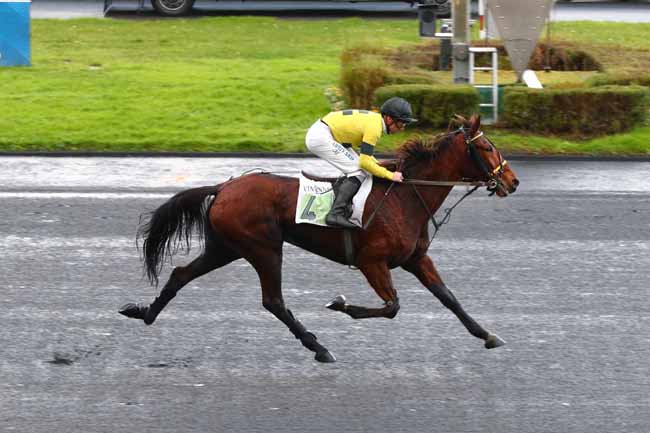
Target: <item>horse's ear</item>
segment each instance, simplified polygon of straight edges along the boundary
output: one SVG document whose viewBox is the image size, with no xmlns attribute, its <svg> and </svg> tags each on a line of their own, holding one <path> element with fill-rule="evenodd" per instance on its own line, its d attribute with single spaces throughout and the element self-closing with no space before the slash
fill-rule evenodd
<svg viewBox="0 0 650 433">
<path fill-rule="evenodd" d="M 478 131 L 480 127 L 480 115 L 475 114 L 474 113 L 470 119 L 470 136 L 474 136 Z"/>
<path fill-rule="evenodd" d="M 465 117 L 462 116 L 458 114 L 454 114 L 452 118 L 452 121 L 454 121 L 461 125 L 461 127 L 467 127 L 467 124 L 468 122 Z"/>
</svg>

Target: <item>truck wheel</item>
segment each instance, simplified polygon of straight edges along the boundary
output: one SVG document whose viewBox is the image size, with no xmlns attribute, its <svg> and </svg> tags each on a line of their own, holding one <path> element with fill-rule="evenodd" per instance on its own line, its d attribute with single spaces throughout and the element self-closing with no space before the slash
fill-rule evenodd
<svg viewBox="0 0 650 433">
<path fill-rule="evenodd" d="M 195 0 L 151 0 L 153 8 L 160 14 L 164 16 L 180 16 L 188 14 L 191 10 L 193 6 Z"/>
</svg>

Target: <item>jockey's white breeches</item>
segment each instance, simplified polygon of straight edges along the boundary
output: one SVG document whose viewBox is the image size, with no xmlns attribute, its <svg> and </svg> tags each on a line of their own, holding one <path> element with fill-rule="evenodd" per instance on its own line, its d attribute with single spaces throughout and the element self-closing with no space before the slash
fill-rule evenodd
<svg viewBox="0 0 650 433">
<path fill-rule="evenodd" d="M 306 146 L 309 151 L 319 157 L 325 160 L 345 174 L 347 177 L 360 176 L 362 180 L 369 174 L 359 167 L 359 157 L 352 148 L 346 148 L 335 140 L 328 126 L 319 119 L 310 127 L 306 135 Z"/>
</svg>

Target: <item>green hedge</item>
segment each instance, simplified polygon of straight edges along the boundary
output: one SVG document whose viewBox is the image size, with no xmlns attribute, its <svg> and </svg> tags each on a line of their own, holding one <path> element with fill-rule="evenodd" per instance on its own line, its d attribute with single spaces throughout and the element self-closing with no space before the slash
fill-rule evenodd
<svg viewBox="0 0 650 433">
<path fill-rule="evenodd" d="M 347 49 L 341 54 L 341 69 L 340 86 L 347 106 L 353 108 L 371 108 L 373 100 L 374 91 L 380 87 L 389 85 L 406 84 L 433 84 L 437 82 L 431 71 L 437 69 L 438 60 L 437 47 L 429 43 L 410 46 L 400 47 L 400 49 L 388 48 L 370 45 L 363 45 Z"/>
<path fill-rule="evenodd" d="M 356 62 L 344 63 L 341 70 L 341 86 L 348 107 L 355 108 L 370 108 L 375 90 L 385 84 L 390 72 L 384 61 L 380 57 L 372 56 L 365 56 Z"/>
<path fill-rule="evenodd" d="M 504 93 L 504 110 L 502 119 L 509 127 L 522 129 L 535 133 L 565 133 L 581 135 L 594 135 L 619 133 L 630 129 L 634 126 L 647 122 L 650 116 L 650 93 L 647 88 L 636 86 L 601 86 L 603 87 L 564 89 L 530 89 L 523 87 L 507 87 Z"/>
<path fill-rule="evenodd" d="M 343 66 L 341 72 L 341 87 L 348 106 L 354 108 L 371 108 L 375 90 L 385 85 L 408 84 L 434 84 L 436 81 L 431 73 L 421 70 L 414 69 L 406 70 L 398 70 L 387 67 L 383 61 L 377 57 L 365 56 L 363 59 L 355 63 L 348 63 Z"/>
<path fill-rule="evenodd" d="M 589 86 L 594 86 L 617 85 L 626 86 L 633 85 L 646 86 L 650 87 L 650 73 L 638 74 L 633 75 L 621 73 L 611 74 L 606 73 L 602 74 L 598 74 L 588 79 L 585 83 Z"/>
<path fill-rule="evenodd" d="M 432 85 L 438 83 L 431 73 L 427 71 L 415 69 L 411 69 L 407 70 L 395 70 L 389 71 L 385 79 L 385 85 L 421 84 L 425 84 Z"/>
<path fill-rule="evenodd" d="M 375 91 L 373 105 L 378 108 L 386 99 L 395 96 L 402 97 L 411 103 L 415 117 L 419 119 L 418 126 L 446 127 L 454 114 L 459 114 L 468 117 L 472 114 L 479 112 L 479 93 L 474 87 L 467 85 L 449 85 L 449 86 L 411 84 L 407 85 L 394 85 L 381 87 Z"/>
<path fill-rule="evenodd" d="M 566 44 L 555 46 L 551 46 L 544 43 L 538 43 L 531 54 L 527 69 L 536 70 L 544 70 L 547 65 L 554 71 L 601 71 L 604 69 L 602 64 L 592 55 L 580 49 Z M 502 43 L 494 41 L 484 42 L 480 41 L 473 44 L 473 46 L 487 46 L 497 48 L 499 69 L 504 70 L 512 70 L 512 66 L 505 47 Z M 489 66 L 490 62 L 489 57 L 485 56 L 477 56 L 477 66 Z"/>
</svg>

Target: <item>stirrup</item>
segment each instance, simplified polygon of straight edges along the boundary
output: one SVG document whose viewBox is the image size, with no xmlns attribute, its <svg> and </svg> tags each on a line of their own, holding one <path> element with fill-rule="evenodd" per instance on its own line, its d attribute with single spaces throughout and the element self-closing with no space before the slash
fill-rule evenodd
<svg viewBox="0 0 650 433">
<path fill-rule="evenodd" d="M 324 221 L 331 227 L 351 229 L 356 229 L 360 227 L 349 221 L 345 216 L 339 215 L 328 215 Z"/>
</svg>

